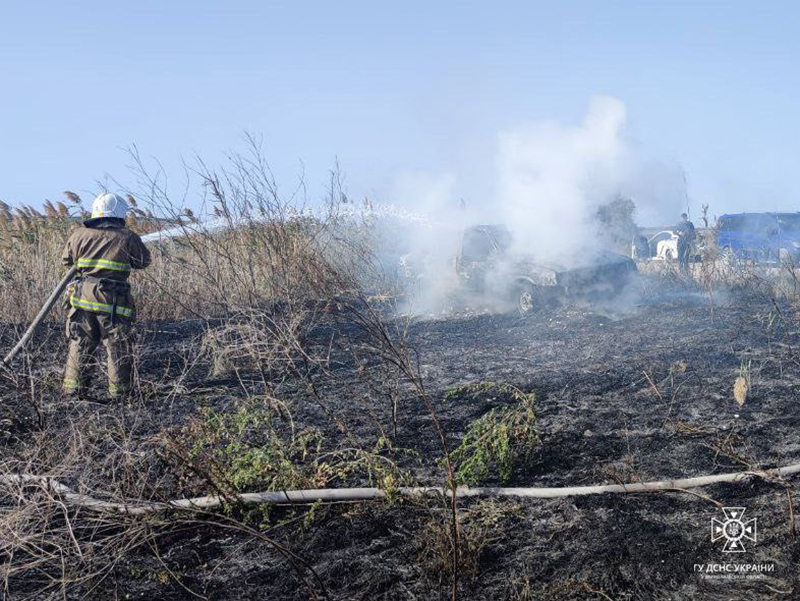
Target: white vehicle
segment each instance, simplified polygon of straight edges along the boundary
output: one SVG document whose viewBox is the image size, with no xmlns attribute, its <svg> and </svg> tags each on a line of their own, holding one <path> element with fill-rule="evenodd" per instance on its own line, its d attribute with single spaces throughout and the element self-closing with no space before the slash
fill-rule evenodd
<svg viewBox="0 0 800 601">
<path fill-rule="evenodd" d="M 634 239 L 632 246 L 632 258 L 642 260 L 665 261 L 676 261 L 678 258 L 678 242 L 679 236 L 672 230 L 666 230 L 658 232 L 649 238 L 638 234 Z M 695 243 L 690 250 L 690 260 L 699 260 Z"/>
<path fill-rule="evenodd" d="M 663 260 L 668 261 L 677 260 L 678 256 L 678 235 L 671 231 L 663 231 L 648 239 L 648 245 L 656 251 L 652 258 L 655 260 Z"/>
</svg>

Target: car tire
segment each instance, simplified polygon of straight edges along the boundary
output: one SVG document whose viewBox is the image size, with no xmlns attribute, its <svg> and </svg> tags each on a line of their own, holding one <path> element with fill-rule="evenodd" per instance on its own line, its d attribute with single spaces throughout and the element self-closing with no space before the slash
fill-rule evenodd
<svg viewBox="0 0 800 601">
<path fill-rule="evenodd" d="M 517 313 L 522 316 L 530 315 L 542 309 L 544 305 L 544 299 L 540 289 L 536 286 L 528 282 L 520 282 L 514 288 L 513 298 Z"/>
</svg>

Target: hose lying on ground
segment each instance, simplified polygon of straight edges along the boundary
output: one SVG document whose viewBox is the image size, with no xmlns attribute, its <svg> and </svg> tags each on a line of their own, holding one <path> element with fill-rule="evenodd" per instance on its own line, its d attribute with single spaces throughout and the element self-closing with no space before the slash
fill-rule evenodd
<svg viewBox="0 0 800 601">
<path fill-rule="evenodd" d="M 70 504 L 101 512 L 122 513 L 129 515 L 139 515 L 171 509 L 210 509 L 221 505 L 227 500 L 235 500 L 247 504 L 307 504 L 316 502 L 361 501 L 381 499 L 391 495 L 407 496 L 450 495 L 452 491 L 439 487 L 403 487 L 389 492 L 376 488 L 315 489 L 286 491 L 271 491 L 233 495 L 228 499 L 218 496 L 208 496 L 162 502 L 127 501 L 123 502 L 104 501 L 77 492 L 52 477 L 24 474 L 0 475 L 0 485 L 37 483 L 47 486 Z M 750 471 L 693 477 L 681 479 L 606 485 L 555 488 L 539 487 L 513 488 L 485 487 L 457 487 L 456 492 L 457 498 L 498 496 L 548 498 L 610 493 L 632 493 L 665 490 L 677 491 L 725 482 L 736 482 L 752 477 L 773 478 L 800 473 L 800 463 L 763 471 Z"/>
</svg>

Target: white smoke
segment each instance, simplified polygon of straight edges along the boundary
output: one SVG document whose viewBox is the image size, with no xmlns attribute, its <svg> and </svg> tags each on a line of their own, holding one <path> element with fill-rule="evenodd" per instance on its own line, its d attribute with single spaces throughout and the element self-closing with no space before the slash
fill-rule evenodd
<svg viewBox="0 0 800 601">
<path fill-rule="evenodd" d="M 578 126 L 565 126 L 552 122 L 536 124 L 500 134 L 498 160 L 498 192 L 494 204 L 495 220 L 511 228 L 518 249 L 546 262 L 569 262 L 574 255 L 594 246 L 597 226 L 591 221 L 598 207 L 611 200 L 625 188 L 624 182 L 631 179 L 632 167 L 630 152 L 624 138 L 626 111 L 621 101 L 611 98 L 593 98 L 584 121 Z"/>
<path fill-rule="evenodd" d="M 453 256 L 458 246 L 458 234 L 467 226 L 481 224 L 499 224 L 511 230 L 516 252 L 532 257 L 536 262 L 565 266 L 586 261 L 593 251 L 602 247 L 596 216 L 599 207 L 619 197 L 631 198 L 637 206 L 637 215 L 647 220 L 646 226 L 674 223 L 686 202 L 685 181 L 681 167 L 646 158 L 629 139 L 626 108 L 620 100 L 609 97 L 591 98 L 587 113 L 580 123 L 571 125 L 550 121 L 527 124 L 498 134 L 494 173 L 489 173 L 495 192 L 491 198 L 472 198 L 469 190 L 460 189 L 461 178 L 455 172 L 434 176 L 422 173 L 406 174 L 398 180 L 395 199 L 429 216 L 434 227 L 412 232 L 408 246 L 425 257 L 428 266 L 436 266 L 429 280 L 438 282 L 437 289 L 445 281 L 453 281 Z"/>
</svg>

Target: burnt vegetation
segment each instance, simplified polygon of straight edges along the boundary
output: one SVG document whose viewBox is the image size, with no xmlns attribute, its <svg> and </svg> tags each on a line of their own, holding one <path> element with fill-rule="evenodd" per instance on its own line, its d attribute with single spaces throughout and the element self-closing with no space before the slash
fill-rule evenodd
<svg viewBox="0 0 800 601">
<path fill-rule="evenodd" d="M 691 567 L 720 557 L 708 538 L 708 524 L 720 505 L 745 507 L 759 518 L 760 539 L 752 559 L 776 562 L 772 579 L 742 582 L 742 595 L 783 598 L 797 587 L 797 556 L 791 480 L 758 478 L 689 491 L 536 499 L 457 499 L 454 486 L 571 486 L 656 480 L 737 471 L 758 471 L 799 461 L 797 393 L 800 382 L 800 343 L 796 281 L 791 264 L 767 274 L 751 265 L 723 266 L 711 255 L 686 276 L 670 265 L 644 271 L 634 302 L 599 305 L 564 304 L 524 317 L 463 309 L 437 318 L 410 318 L 395 310 L 402 293 L 374 254 L 374 228 L 369 216 L 354 217 L 335 171 L 324 211 L 306 212 L 300 191 L 284 199 L 256 148 L 221 171 L 198 168 L 216 224 L 213 228 L 171 203 L 162 180 L 133 155 L 140 181 L 134 229 L 149 233 L 167 225 L 186 229 L 185 236 L 155 245 L 153 267 L 132 278 L 140 312 L 135 395 L 126 404 L 66 403 L 57 396 L 65 345 L 57 310 L 22 357 L 0 378 L 0 584 L 8 599 L 356 599 L 610 599 L 727 598 L 728 591 L 697 579 Z M 69 193 L 66 203 L 0 214 L 2 348 L 10 348 L 61 275 L 54 259 L 81 209 L 81 199 Z M 379 501 L 288 504 L 243 503 L 242 492 L 375 486 L 386 493 Z M 632 208 L 623 200 L 605 216 L 608 232 L 627 229 Z M 154 506 L 162 502 L 214 496 L 214 505 Z M 442 487 L 440 494 L 409 496 L 398 493 L 406 486 Z M 98 365 L 97 396 L 105 385 Z"/>
</svg>

